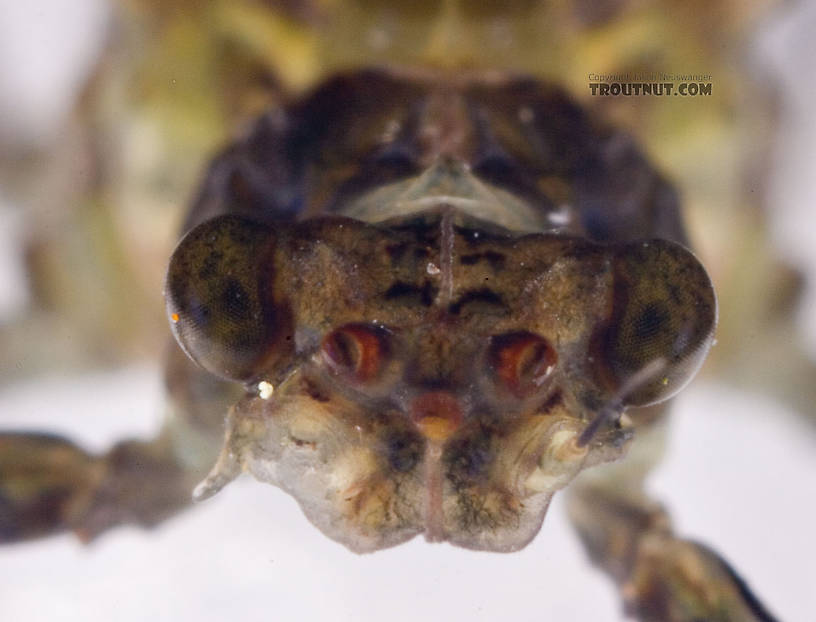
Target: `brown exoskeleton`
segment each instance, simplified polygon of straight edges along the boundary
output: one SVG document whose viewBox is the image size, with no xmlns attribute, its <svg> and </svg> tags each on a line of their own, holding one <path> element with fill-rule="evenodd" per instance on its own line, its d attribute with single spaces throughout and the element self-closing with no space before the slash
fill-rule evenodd
<svg viewBox="0 0 816 622">
<path fill-rule="evenodd" d="M 167 370 L 174 415 L 156 442 L 120 444 L 104 458 L 92 458 L 60 438 L 29 435 L 1 436 L 2 539 L 21 539 L 67 527 L 88 538 L 120 522 L 156 523 L 187 505 L 194 482 L 199 500 L 213 494 L 244 470 L 291 493 L 316 527 L 356 552 L 375 551 L 419 535 L 473 549 L 514 552 L 537 534 L 553 493 L 569 485 L 569 512 L 590 554 L 619 584 L 630 611 L 645 620 L 772 620 L 731 568 L 710 550 L 675 536 L 663 509 L 644 494 L 642 481 L 650 465 L 650 443 L 660 436 L 667 401 L 693 377 L 712 343 L 717 301 L 706 271 L 689 250 L 674 192 L 626 135 L 597 123 L 560 91 L 535 80 L 491 75 L 444 75 L 370 70 L 334 78 L 288 107 L 262 117 L 248 135 L 225 150 L 213 163 L 185 226 L 186 233 L 170 261 L 166 288 L 168 315 L 177 340 L 191 361 L 174 349 Z M 228 410 L 226 441 L 222 442 L 222 420 Z"/>
</svg>

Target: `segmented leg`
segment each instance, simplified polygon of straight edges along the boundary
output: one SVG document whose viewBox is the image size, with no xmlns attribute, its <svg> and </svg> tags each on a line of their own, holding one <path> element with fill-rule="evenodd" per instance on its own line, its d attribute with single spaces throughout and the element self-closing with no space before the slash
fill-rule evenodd
<svg viewBox="0 0 816 622">
<path fill-rule="evenodd" d="M 85 542 L 110 528 L 122 524 L 156 525 L 190 505 L 192 489 L 204 476 L 215 458 L 221 439 L 221 425 L 229 402 L 235 399 L 232 388 L 196 368 L 174 347 L 166 366 L 171 412 L 167 422 L 158 437 L 150 441 L 127 440 L 119 443 L 102 455 L 91 455 L 67 439 L 42 433 L 0 432 L 0 544 L 44 536 L 68 530 L 73 531 Z"/>
<path fill-rule="evenodd" d="M 170 452 L 165 437 L 152 442 L 129 441 L 118 444 L 103 456 L 92 456 L 64 438 L 37 433 L 5 433 L 0 436 L 0 542 L 8 542 L 41 536 L 72 529 L 82 540 L 89 540 L 109 528 L 122 523 L 155 524 L 175 513 L 189 503 L 191 483 Z"/>
<path fill-rule="evenodd" d="M 607 572 L 619 587 L 627 614 L 646 622 L 770 622 L 776 620 L 762 605 L 735 571 L 715 552 L 703 545 L 679 537 L 674 533 L 668 514 L 662 506 L 645 495 L 643 484 L 645 476 L 658 457 L 665 423 L 663 414 L 640 413 L 651 421 L 644 424 L 627 460 L 595 473 L 589 472 L 570 489 L 568 500 L 569 514 L 592 560 Z"/>
</svg>

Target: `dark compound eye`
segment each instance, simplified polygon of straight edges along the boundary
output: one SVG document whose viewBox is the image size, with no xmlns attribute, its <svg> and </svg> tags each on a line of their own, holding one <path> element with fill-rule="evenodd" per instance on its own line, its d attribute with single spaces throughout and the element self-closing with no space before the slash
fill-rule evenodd
<svg viewBox="0 0 816 622">
<path fill-rule="evenodd" d="M 321 347 L 322 356 L 331 370 L 335 373 L 344 376 L 357 382 L 366 382 L 376 379 L 383 367 L 389 352 L 388 331 L 382 327 L 376 325 L 362 324 L 347 324 L 331 332 L 324 337 Z"/>
<path fill-rule="evenodd" d="M 653 377 L 646 379 L 623 399 L 627 405 L 646 405 L 668 399 L 689 382 L 701 365 L 710 347 L 716 322 L 716 299 L 710 280 L 704 268 L 691 253 L 679 245 L 661 240 L 626 245 L 612 261 L 615 278 L 611 317 L 596 336 L 594 344 L 595 367 L 603 383 L 613 392 L 618 391 L 634 375 L 656 361 L 662 361 Z"/>
<path fill-rule="evenodd" d="M 166 280 L 167 312 L 174 335 L 182 348 L 192 360 L 216 375 L 234 380 L 249 381 L 263 373 L 292 343 L 285 338 L 290 334 L 290 315 L 286 307 L 273 299 L 275 271 L 274 260 L 276 237 L 270 227 L 235 216 L 222 216 L 201 224 L 186 235 L 175 250 L 171 259 Z"/>
<path fill-rule="evenodd" d="M 489 347 L 488 363 L 498 381 L 516 397 L 525 397 L 538 392 L 552 373 L 557 362 L 557 354 L 545 338 L 529 332 L 516 332 L 492 337 Z"/>
</svg>

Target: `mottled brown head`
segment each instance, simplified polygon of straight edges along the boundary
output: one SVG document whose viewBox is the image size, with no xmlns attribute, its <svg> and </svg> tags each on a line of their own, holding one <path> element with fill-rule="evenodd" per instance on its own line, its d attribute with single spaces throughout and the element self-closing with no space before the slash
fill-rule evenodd
<svg viewBox="0 0 816 622">
<path fill-rule="evenodd" d="M 512 236 L 444 206 L 409 219 L 370 225 L 351 219 L 330 217 L 277 225 L 264 225 L 233 216 L 218 217 L 199 226 L 184 238 L 172 257 L 167 280 L 167 306 L 175 337 L 191 358 L 213 374 L 245 383 L 249 392 L 230 412 L 227 440 L 219 463 L 196 493 L 208 497 L 243 470 L 292 493 L 317 527 L 355 551 L 370 551 L 400 543 L 418 534 L 470 548 L 508 551 L 523 547 L 539 529 L 552 494 L 587 466 L 620 457 L 629 434 L 612 415 L 586 443 L 577 440 L 606 405 L 643 405 L 669 398 L 695 374 L 710 344 L 716 317 L 714 293 L 705 271 L 687 249 L 662 240 L 602 246 L 577 238 L 540 234 Z M 653 360 L 661 361 L 658 372 L 626 384 Z"/>
</svg>

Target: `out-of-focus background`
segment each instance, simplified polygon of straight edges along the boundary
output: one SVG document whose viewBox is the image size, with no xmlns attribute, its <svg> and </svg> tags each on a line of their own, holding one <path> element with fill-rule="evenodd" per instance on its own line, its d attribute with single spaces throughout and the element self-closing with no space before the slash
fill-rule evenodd
<svg viewBox="0 0 816 622">
<path fill-rule="evenodd" d="M 496 56 L 492 63 L 559 79 L 589 106 L 631 128 L 687 198 L 693 239 L 716 280 L 722 301 L 720 336 L 708 372 L 678 399 L 668 456 L 652 480 L 652 489 L 672 510 L 679 532 L 714 545 L 738 568 L 781 620 L 810 620 L 816 610 L 816 546 L 811 529 L 816 520 L 815 376 L 807 361 L 816 354 L 816 211 L 816 114 L 815 55 L 816 2 L 764 7 L 762 3 L 665 3 L 682 13 L 669 18 L 636 2 L 558 3 L 541 26 L 490 19 L 480 31 L 462 27 L 452 8 L 424 38 L 401 25 L 423 23 L 422 8 L 405 14 L 350 9 L 330 39 L 321 12 L 344 3 L 224 2 L 109 0 L 0 0 L 0 429 L 46 429 L 64 434 L 97 452 L 121 437 L 150 437 L 160 424 L 163 407 L 158 359 L 166 334 L 161 295 L 163 269 L 192 189 L 208 156 L 256 111 L 279 101 L 282 91 L 299 91 L 336 66 L 372 59 L 411 59 L 412 39 L 419 37 L 433 58 L 459 40 L 467 57 L 485 37 Z M 610 583 L 589 565 L 556 500 L 539 536 L 527 549 L 511 555 L 479 554 L 418 541 L 364 558 L 347 552 L 311 527 L 290 498 L 275 489 L 240 480 L 206 503 L 151 532 L 121 527 L 85 548 L 69 535 L 0 548 L 0 620 L 180 620 L 298 618 L 312 620 L 620 620 L 620 605 Z M 715 98 L 682 101 L 590 99 L 586 75 L 644 67 L 661 71 L 711 73 Z"/>
</svg>

